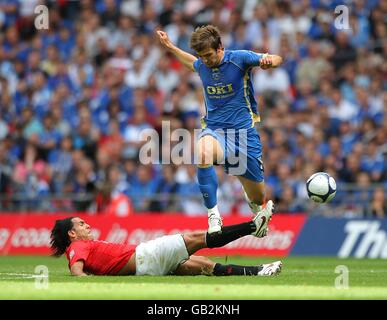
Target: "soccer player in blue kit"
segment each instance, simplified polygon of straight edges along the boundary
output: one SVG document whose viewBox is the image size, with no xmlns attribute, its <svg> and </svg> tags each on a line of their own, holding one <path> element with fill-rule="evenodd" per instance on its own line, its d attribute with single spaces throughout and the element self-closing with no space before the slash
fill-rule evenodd
<svg viewBox="0 0 387 320">
<path fill-rule="evenodd" d="M 199 185 L 208 213 L 209 234 L 222 232 L 222 220 L 217 205 L 217 190 L 218 184 L 214 164 L 224 164 L 226 173 L 237 176 L 243 187 L 246 199 L 254 215 L 253 220 L 257 227 L 253 235 L 260 237 L 266 236 L 269 222 L 273 213 L 274 205 L 271 199 L 265 204 L 265 189 L 263 172 L 262 149 L 259 135 L 254 124 L 260 120 L 251 79 L 251 71 L 253 67 L 260 67 L 265 69 L 278 67 L 282 62 L 282 58 L 276 55 L 262 54 L 246 50 L 225 50 L 222 44 L 220 33 L 216 26 L 208 25 L 197 28 L 192 34 L 190 40 L 190 46 L 196 53 L 198 58 L 191 54 L 180 49 L 174 45 L 164 31 L 157 31 L 158 38 L 163 46 L 178 58 L 185 66 L 199 75 L 203 84 L 206 110 L 206 114 L 202 119 L 202 130 L 198 140 L 198 165 L 197 176 Z"/>
</svg>

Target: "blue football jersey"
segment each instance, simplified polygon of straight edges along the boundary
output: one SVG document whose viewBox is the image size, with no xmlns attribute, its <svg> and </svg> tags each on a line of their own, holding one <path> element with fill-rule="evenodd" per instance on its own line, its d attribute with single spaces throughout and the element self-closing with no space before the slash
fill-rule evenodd
<svg viewBox="0 0 387 320">
<path fill-rule="evenodd" d="M 260 120 L 257 108 L 257 103 L 254 96 L 254 91 L 251 79 L 251 71 L 253 66 L 258 66 L 263 55 L 251 51 L 243 50 L 225 50 L 221 64 L 214 68 L 210 68 L 205 65 L 200 58 L 194 62 L 194 69 L 198 72 L 203 84 L 205 102 L 206 110 L 206 114 L 203 119 L 203 126 L 212 129 L 220 128 L 225 129 L 231 128 L 238 129 L 252 128 L 255 122 Z"/>
</svg>

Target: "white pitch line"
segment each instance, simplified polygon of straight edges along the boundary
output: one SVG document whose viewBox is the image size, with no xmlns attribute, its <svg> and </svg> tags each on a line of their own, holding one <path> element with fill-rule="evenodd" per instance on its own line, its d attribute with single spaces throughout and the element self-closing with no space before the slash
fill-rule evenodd
<svg viewBox="0 0 387 320">
<path fill-rule="evenodd" d="M 334 272 L 333 268 L 332 271 L 328 270 L 304 269 L 295 269 L 291 270 L 286 270 L 287 273 L 303 273 L 307 274 L 326 273 L 334 273 Z M 365 272 L 370 273 L 387 273 L 387 270 L 351 270 L 349 267 L 349 272 L 356 273 L 361 273 Z"/>
<path fill-rule="evenodd" d="M 0 279 L 6 279 L 4 280 L 11 279 L 25 279 L 42 278 L 48 278 L 48 275 L 31 274 L 19 273 L 0 273 Z"/>
</svg>

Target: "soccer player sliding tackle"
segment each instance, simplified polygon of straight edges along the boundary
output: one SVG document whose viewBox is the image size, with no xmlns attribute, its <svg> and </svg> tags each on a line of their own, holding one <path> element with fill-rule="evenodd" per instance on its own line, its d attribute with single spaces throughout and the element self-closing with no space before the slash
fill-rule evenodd
<svg viewBox="0 0 387 320">
<path fill-rule="evenodd" d="M 259 67 L 265 69 L 278 67 L 282 62 L 282 58 L 276 55 L 256 53 L 252 51 L 242 50 L 225 50 L 222 44 L 220 33 L 216 27 L 208 25 L 196 29 L 191 35 L 190 46 L 196 53 L 198 58 L 191 54 L 182 50 L 174 45 L 164 31 L 157 31 L 158 38 L 163 46 L 180 60 L 182 64 L 191 70 L 198 73 L 203 85 L 206 110 L 206 114 L 202 120 L 202 130 L 198 142 L 198 167 L 197 174 L 199 186 L 208 212 L 209 234 L 222 232 L 222 220 L 217 205 L 217 178 L 213 165 L 223 163 L 226 173 L 237 176 L 243 187 L 246 199 L 255 217 L 255 221 L 261 223 L 255 233 L 256 237 L 263 237 L 267 235 L 269 222 L 273 213 L 274 205 L 271 199 L 265 203 L 264 169 L 262 159 L 262 148 L 259 135 L 254 124 L 260 120 L 251 79 L 251 71 L 253 67 Z M 239 162 L 237 167 L 230 157 L 238 155 Z M 230 130 L 236 133 L 230 135 Z"/>
<path fill-rule="evenodd" d="M 231 275 L 260 276 L 272 276 L 280 273 L 282 265 L 281 261 L 255 266 L 225 265 L 216 263 L 205 257 L 192 255 L 197 251 L 204 248 L 216 248 L 247 235 L 253 234 L 257 229 L 257 223 L 253 221 L 223 227 L 223 232 L 210 235 L 206 232 L 196 232 L 164 236 L 138 245 L 121 244 L 111 243 L 104 241 L 94 240 L 90 227 L 85 221 L 78 217 L 70 217 L 61 220 L 57 220 L 51 232 L 51 247 L 54 256 L 58 257 L 65 253 L 68 260 L 68 265 L 72 275 L 78 276 L 95 275 L 202 275 L 227 276 Z"/>
</svg>

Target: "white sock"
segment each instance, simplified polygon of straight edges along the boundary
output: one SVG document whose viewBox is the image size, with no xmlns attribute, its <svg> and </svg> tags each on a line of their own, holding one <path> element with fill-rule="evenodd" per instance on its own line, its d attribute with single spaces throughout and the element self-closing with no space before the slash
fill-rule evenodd
<svg viewBox="0 0 387 320">
<path fill-rule="evenodd" d="M 216 206 L 210 209 L 208 209 L 208 217 L 212 216 L 210 215 L 216 215 L 214 216 L 220 217 L 220 213 L 218 209 L 218 207 L 219 206 L 215 205 Z"/>
<path fill-rule="evenodd" d="M 259 205 L 255 203 L 251 202 L 249 202 L 249 206 L 252 212 L 255 214 L 259 213 L 262 209 L 262 205 Z"/>
</svg>

